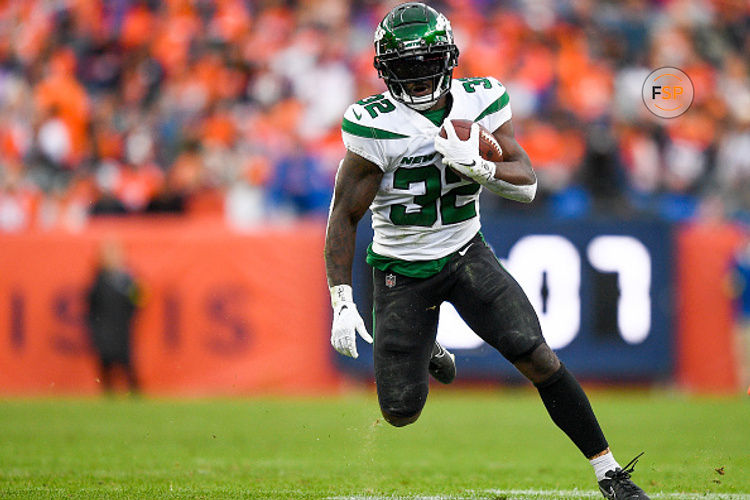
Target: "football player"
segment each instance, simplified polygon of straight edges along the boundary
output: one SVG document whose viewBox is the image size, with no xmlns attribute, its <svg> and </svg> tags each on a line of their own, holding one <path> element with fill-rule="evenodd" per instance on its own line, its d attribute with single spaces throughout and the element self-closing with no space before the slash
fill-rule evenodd
<svg viewBox="0 0 750 500">
<path fill-rule="evenodd" d="M 505 87 L 493 77 L 452 80 L 459 54 L 448 19 L 423 3 L 405 3 L 388 12 L 375 32 L 375 66 L 388 91 L 359 101 L 346 110 L 341 131 L 347 152 L 338 169 L 325 243 L 326 270 L 334 312 L 331 343 L 340 354 L 357 358 L 356 335 L 372 343 L 352 296 L 351 273 L 357 223 L 369 207 L 372 213 L 373 240 L 367 251 L 367 262 L 373 267 L 374 295 L 374 368 L 379 402 L 384 419 L 394 426 L 404 426 L 417 421 L 428 395 L 428 372 L 446 384 L 455 376 L 454 357 L 435 341 L 440 303 L 449 300 L 474 332 L 503 355 L 535 385 L 550 416 L 592 463 L 602 494 L 608 499 L 649 499 L 629 478 L 637 458 L 623 468 L 616 463 L 583 389 L 545 342 L 536 313 L 519 285 L 500 264 L 480 233 L 479 196 L 482 187 L 511 200 L 527 203 L 534 199 L 537 180 L 527 155 L 514 138 L 509 97 Z M 479 156 L 479 128 L 473 124 L 468 140 L 460 140 L 452 126 L 451 119 L 471 120 L 492 131 L 503 152 L 503 162 L 492 163 Z M 442 125 L 447 137 L 437 136 Z"/>
</svg>

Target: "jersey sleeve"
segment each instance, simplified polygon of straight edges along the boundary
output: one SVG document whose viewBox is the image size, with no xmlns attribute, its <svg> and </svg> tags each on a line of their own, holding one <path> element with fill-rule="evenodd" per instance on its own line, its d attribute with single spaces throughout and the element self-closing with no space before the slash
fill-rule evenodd
<svg viewBox="0 0 750 500">
<path fill-rule="evenodd" d="M 496 79 L 492 77 L 486 77 L 491 82 L 492 88 L 484 107 L 479 116 L 474 120 L 492 132 L 496 130 L 506 122 L 511 119 L 512 115 L 509 95 L 506 88 Z"/>
<path fill-rule="evenodd" d="M 345 113 L 342 122 L 342 139 L 346 149 L 366 159 L 378 166 L 381 170 L 385 171 L 388 161 L 385 155 L 384 149 L 380 143 L 378 137 L 378 129 L 374 127 L 367 118 L 368 114 L 366 110 L 360 104 L 351 104 Z"/>
</svg>

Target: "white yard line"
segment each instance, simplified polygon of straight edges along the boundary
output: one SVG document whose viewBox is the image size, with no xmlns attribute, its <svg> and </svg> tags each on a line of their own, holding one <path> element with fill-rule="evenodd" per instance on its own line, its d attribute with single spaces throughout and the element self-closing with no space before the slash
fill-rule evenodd
<svg viewBox="0 0 750 500">
<path fill-rule="evenodd" d="M 328 497 L 328 500 L 496 500 L 559 500 L 584 499 L 603 499 L 602 495 L 594 491 L 570 490 L 530 490 L 484 490 L 474 492 L 470 491 L 460 495 L 408 496 L 381 496 L 377 495 L 343 496 Z M 649 496 L 653 499 L 673 500 L 750 500 L 750 494 L 742 493 L 655 493 L 649 492 Z"/>
</svg>

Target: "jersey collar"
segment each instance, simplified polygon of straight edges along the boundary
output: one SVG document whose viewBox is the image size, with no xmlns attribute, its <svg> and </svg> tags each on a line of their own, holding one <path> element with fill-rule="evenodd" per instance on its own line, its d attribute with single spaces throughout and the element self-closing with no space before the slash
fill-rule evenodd
<svg viewBox="0 0 750 500">
<path fill-rule="evenodd" d="M 409 119 L 410 123 L 422 132 L 433 134 L 441 128 L 436 125 L 426 117 L 419 112 L 415 110 L 395 99 L 389 91 L 386 92 L 391 101 L 395 103 L 396 107 Z M 450 111 L 443 121 L 455 118 L 456 110 L 460 107 L 458 95 L 461 95 L 454 92 L 456 82 L 454 78 L 449 92 L 453 101 Z"/>
</svg>

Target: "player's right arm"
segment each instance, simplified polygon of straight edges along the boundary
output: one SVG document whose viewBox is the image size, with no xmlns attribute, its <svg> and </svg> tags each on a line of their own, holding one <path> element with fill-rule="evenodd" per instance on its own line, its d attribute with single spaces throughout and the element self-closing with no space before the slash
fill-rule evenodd
<svg viewBox="0 0 750 500">
<path fill-rule="evenodd" d="M 332 346 L 342 354 L 356 358 L 358 356 L 355 339 L 357 332 L 365 341 L 372 342 L 353 301 L 351 278 L 357 224 L 376 196 L 383 176 L 383 171 L 375 164 L 348 150 L 337 171 L 333 198 L 327 224 L 324 252 L 327 278 L 334 312 L 331 340 Z"/>
<path fill-rule="evenodd" d="M 351 285 L 351 273 L 357 224 L 375 198 L 383 176 L 383 171 L 373 163 L 348 150 L 338 169 L 331 208 L 329 213 L 325 244 L 326 272 L 329 286 L 344 284 Z"/>
</svg>

